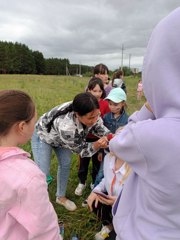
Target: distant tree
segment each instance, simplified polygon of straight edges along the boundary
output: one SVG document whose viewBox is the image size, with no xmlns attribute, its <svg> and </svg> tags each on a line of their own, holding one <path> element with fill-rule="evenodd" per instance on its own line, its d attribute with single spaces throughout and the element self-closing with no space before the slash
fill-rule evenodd
<svg viewBox="0 0 180 240">
<path fill-rule="evenodd" d="M 0 42 L 0 72 L 3 73 L 7 73 L 7 66 L 8 62 L 7 59 L 8 61 L 7 48 L 7 43 L 5 42 Z"/>
<path fill-rule="evenodd" d="M 26 45 L 22 44 L 17 44 L 17 49 L 16 47 L 17 53 L 17 58 L 19 62 L 20 66 L 20 73 L 27 74 L 35 73 L 36 72 L 35 65 L 35 61 L 31 50 L 29 50 L 29 49 Z"/>
<path fill-rule="evenodd" d="M 67 68 L 70 64 L 68 59 L 62 59 L 54 58 L 50 58 L 45 60 L 46 68 L 46 74 L 55 75 L 66 75 L 66 66 Z"/>
<path fill-rule="evenodd" d="M 7 73 L 16 73 L 16 52 L 15 43 L 14 45 L 11 41 L 9 44 L 8 42 L 7 49 L 8 53 L 7 51 L 8 58 L 7 56 L 8 60 L 7 69 Z"/>
<path fill-rule="evenodd" d="M 58 69 L 57 68 L 59 67 L 56 67 L 57 63 L 57 60 L 53 58 L 50 58 L 45 60 L 45 64 L 46 68 L 45 67 L 46 71 L 46 74 L 51 75 L 58 75 Z"/>
<path fill-rule="evenodd" d="M 35 73 L 35 63 L 34 58 L 32 52 L 26 45 L 18 43 L 6 42 L 0 42 L 0 72 L 5 73 Z"/>
<path fill-rule="evenodd" d="M 45 61 L 44 57 L 42 53 L 38 51 L 33 51 L 32 53 L 34 58 L 35 64 L 35 70 L 36 68 L 35 73 L 38 74 L 43 74 L 45 73 L 45 69 L 46 65 L 45 66 Z"/>
<path fill-rule="evenodd" d="M 86 74 L 87 76 L 88 72 L 91 76 L 92 75 L 93 69 L 93 67 L 85 65 L 75 64 L 70 64 L 69 69 L 71 75 L 75 75 L 79 74 L 83 75 Z"/>
<path fill-rule="evenodd" d="M 33 74 L 41 74 L 60 75 L 64 75 L 68 74 L 73 75 L 80 74 L 88 76 L 91 76 L 93 67 L 85 65 L 75 64 L 70 64 L 69 59 L 53 58 L 45 59 L 42 53 L 38 51 L 33 51 L 23 44 L 17 42 L 13 43 L 12 42 L 0 41 L 0 73 Z"/>
</svg>

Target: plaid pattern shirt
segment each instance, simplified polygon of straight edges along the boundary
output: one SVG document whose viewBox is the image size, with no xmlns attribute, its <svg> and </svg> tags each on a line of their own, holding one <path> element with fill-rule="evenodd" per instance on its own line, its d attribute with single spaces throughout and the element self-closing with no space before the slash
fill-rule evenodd
<svg viewBox="0 0 180 240">
<path fill-rule="evenodd" d="M 36 125 L 37 133 L 41 140 L 49 144 L 54 147 L 61 147 L 70 149 L 71 151 L 79 154 L 83 157 L 89 157 L 98 151 L 93 148 L 93 144 L 86 142 L 86 138 L 89 132 L 98 137 L 105 136 L 111 132 L 104 126 L 101 118 L 99 117 L 97 121 L 93 126 L 84 128 L 77 118 L 74 112 L 69 112 L 63 115 L 61 115 L 55 119 L 52 125 L 51 131 L 48 134 L 46 125 L 52 118 L 56 113 L 58 111 L 66 107 L 73 102 L 67 102 L 56 107 L 52 109 L 48 112 L 41 116 Z"/>
</svg>

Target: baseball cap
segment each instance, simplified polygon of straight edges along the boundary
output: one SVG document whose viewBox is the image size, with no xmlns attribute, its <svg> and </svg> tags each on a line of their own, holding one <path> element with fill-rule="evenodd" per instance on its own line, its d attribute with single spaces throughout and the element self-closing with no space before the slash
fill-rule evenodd
<svg viewBox="0 0 180 240">
<path fill-rule="evenodd" d="M 127 97 L 126 98 L 126 93 L 120 88 L 114 88 L 114 90 L 113 88 L 105 99 L 110 100 L 116 103 L 119 103 L 123 101 L 126 101 Z"/>
</svg>

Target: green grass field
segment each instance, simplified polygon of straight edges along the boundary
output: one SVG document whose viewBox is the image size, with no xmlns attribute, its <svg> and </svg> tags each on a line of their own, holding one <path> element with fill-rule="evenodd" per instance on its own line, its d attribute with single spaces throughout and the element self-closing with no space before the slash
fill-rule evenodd
<svg viewBox="0 0 180 240">
<path fill-rule="evenodd" d="M 84 92 L 84 90 L 89 78 L 83 78 L 67 76 L 50 76 L 28 75 L 0 75 L 0 89 L 19 89 L 24 91 L 31 95 L 36 105 L 39 117 L 45 112 L 57 105 L 64 102 L 72 100 L 77 93 Z M 49 188 L 49 194 L 59 219 L 63 221 L 65 225 L 65 240 L 69 240 L 72 233 L 75 232 L 79 235 L 81 240 L 90 240 L 94 239 L 94 235 L 101 227 L 101 225 L 93 214 L 86 208 L 81 207 L 82 201 L 85 200 L 90 191 L 91 176 L 90 178 L 91 164 L 90 166 L 86 189 L 82 197 L 78 197 L 73 193 L 78 183 L 77 171 L 78 165 L 77 156 L 73 155 L 70 178 L 69 179 L 67 191 L 67 197 L 74 201 L 77 204 L 78 208 L 75 212 L 69 212 L 64 208 L 55 203 L 56 181 L 57 161 L 55 156 L 53 153 L 51 164 L 51 174 L 54 179 Z M 127 111 L 129 115 L 140 108 L 145 101 L 144 96 L 141 101 L 136 101 L 136 92 L 137 84 L 139 79 L 130 77 L 125 79 L 128 93 L 127 94 Z M 32 154 L 30 144 L 29 142 L 26 146 L 23 146 L 24 149 Z"/>
</svg>

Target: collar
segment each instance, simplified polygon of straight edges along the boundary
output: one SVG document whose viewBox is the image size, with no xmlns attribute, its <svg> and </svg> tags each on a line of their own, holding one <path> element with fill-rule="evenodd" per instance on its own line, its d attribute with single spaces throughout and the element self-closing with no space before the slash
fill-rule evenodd
<svg viewBox="0 0 180 240">
<path fill-rule="evenodd" d="M 111 158 L 107 160 L 110 161 L 110 170 L 111 168 L 113 172 L 114 170 L 115 165 L 116 157 L 111 154 L 113 153 L 108 153 L 109 156 L 107 157 Z M 122 176 L 124 176 L 126 172 L 125 167 L 125 162 L 119 169 L 115 171 L 115 174 L 120 173 L 121 173 Z"/>
</svg>

